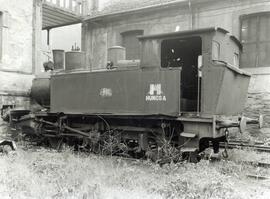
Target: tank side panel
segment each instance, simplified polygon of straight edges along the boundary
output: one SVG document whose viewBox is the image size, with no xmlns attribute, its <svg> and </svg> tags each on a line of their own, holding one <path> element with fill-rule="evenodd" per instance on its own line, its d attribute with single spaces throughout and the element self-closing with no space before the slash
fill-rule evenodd
<svg viewBox="0 0 270 199">
<path fill-rule="evenodd" d="M 216 112 L 219 115 L 234 115 L 239 114 L 243 111 L 246 100 L 249 83 L 250 77 L 242 74 L 240 74 L 228 68 L 225 68 L 224 76 L 220 93 L 218 100 L 218 102 Z"/>
<path fill-rule="evenodd" d="M 143 109 L 145 113 L 162 114 L 176 116 L 179 114 L 180 110 L 179 104 L 180 100 L 180 84 L 181 70 L 177 69 L 165 69 L 167 70 L 156 71 L 154 76 L 152 70 L 146 70 L 142 72 L 143 86 L 142 90 L 144 97 L 144 107 Z"/>
<path fill-rule="evenodd" d="M 246 99 L 250 77 L 246 75 L 238 73 L 237 71 L 232 70 L 224 65 L 211 65 L 203 70 L 203 77 L 202 84 L 203 88 L 202 93 L 202 113 L 206 114 L 221 115 L 225 115 L 229 116 L 232 115 L 236 115 L 242 112 L 246 101 Z"/>
<path fill-rule="evenodd" d="M 221 86 L 222 82 L 223 70 L 219 67 L 215 67 L 211 65 L 206 65 L 208 66 L 203 66 L 202 73 L 202 88 L 201 109 L 203 114 L 215 114 L 217 104 Z"/>
<path fill-rule="evenodd" d="M 79 114 L 134 114 L 138 115 L 155 114 L 166 114 L 173 115 L 177 114 L 178 108 L 178 98 L 180 90 L 179 85 L 174 82 L 180 82 L 180 70 L 177 74 L 175 71 L 163 71 L 155 70 L 142 72 L 141 70 L 120 70 L 118 71 L 110 71 L 91 73 L 79 73 L 59 75 L 53 76 L 51 82 L 51 112 L 61 112 Z"/>
</svg>

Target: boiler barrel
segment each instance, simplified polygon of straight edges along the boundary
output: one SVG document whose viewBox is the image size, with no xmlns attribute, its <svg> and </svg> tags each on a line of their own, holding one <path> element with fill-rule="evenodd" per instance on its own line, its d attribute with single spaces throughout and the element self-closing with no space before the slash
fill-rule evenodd
<svg viewBox="0 0 270 199">
<path fill-rule="evenodd" d="M 35 100 L 36 100 L 37 103 L 44 107 L 49 107 L 50 105 L 50 79 L 49 77 L 47 78 L 35 78 L 33 81 L 31 91 L 31 98 Z"/>
</svg>

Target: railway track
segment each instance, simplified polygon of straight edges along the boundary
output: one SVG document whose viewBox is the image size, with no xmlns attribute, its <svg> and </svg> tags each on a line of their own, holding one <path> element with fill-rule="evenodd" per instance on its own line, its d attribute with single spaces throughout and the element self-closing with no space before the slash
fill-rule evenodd
<svg viewBox="0 0 270 199">
<path fill-rule="evenodd" d="M 235 149 L 233 148 L 242 149 L 247 149 L 247 148 L 262 152 L 269 152 L 270 154 L 270 146 L 268 146 L 261 142 L 256 142 L 253 144 L 252 145 L 249 141 L 245 140 L 241 141 L 243 140 L 229 140 L 227 146 L 230 149 Z M 220 143 L 220 147 L 224 148 L 226 143 L 222 142 Z"/>
</svg>

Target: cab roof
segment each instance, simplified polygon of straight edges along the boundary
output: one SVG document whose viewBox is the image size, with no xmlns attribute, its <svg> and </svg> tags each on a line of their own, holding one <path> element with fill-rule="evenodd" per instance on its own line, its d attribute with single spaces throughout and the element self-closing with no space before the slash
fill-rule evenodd
<svg viewBox="0 0 270 199">
<path fill-rule="evenodd" d="M 140 40 L 151 39 L 168 38 L 168 37 L 187 36 L 193 34 L 198 34 L 210 32 L 220 32 L 224 34 L 228 34 L 231 39 L 238 45 L 240 49 L 242 49 L 242 45 L 240 41 L 234 36 L 233 35 L 229 35 L 229 32 L 226 30 L 222 28 L 218 27 L 208 27 L 210 28 L 206 28 L 191 30 L 179 31 L 167 33 L 156 34 L 148 35 L 138 36 L 139 41 Z"/>
</svg>

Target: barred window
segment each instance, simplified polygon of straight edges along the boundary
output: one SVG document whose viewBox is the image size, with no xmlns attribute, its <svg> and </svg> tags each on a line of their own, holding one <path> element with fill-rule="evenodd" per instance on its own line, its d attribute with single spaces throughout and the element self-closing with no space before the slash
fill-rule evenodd
<svg viewBox="0 0 270 199">
<path fill-rule="evenodd" d="M 143 35 L 143 30 L 135 30 L 133 31 L 129 31 L 121 33 L 122 39 L 122 44 L 126 49 L 126 59 L 130 60 L 139 59 L 140 57 L 140 48 L 139 41 L 136 36 Z"/>
<path fill-rule="evenodd" d="M 241 67 L 251 68 L 252 67 L 266 67 L 270 66 L 270 36 L 269 38 L 270 32 L 270 13 L 260 13 L 258 14 L 254 14 L 241 17 L 241 41 L 243 45 L 243 53 L 241 57 Z"/>
</svg>

